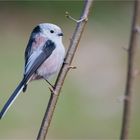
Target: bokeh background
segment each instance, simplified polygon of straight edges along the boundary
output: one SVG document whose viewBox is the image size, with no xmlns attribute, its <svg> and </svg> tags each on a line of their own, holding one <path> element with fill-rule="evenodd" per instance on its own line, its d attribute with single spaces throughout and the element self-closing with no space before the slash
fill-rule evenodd
<svg viewBox="0 0 140 140">
<path fill-rule="evenodd" d="M 127 54 L 126 50 L 128 47 L 130 32 L 133 2 L 131 1 L 94 1 L 93 9 L 91 13 L 75 57 L 73 63 L 74 66 L 78 66 L 76 70 L 71 70 L 67 77 L 61 93 L 49 131 L 48 136 L 49 140 L 61 139 L 71 139 L 75 140 L 80 139 L 86 140 L 87 139 L 119 139 L 122 117 L 122 110 L 123 104 L 122 100 L 124 93 L 126 78 Z M 39 23 L 46 22 L 54 23 L 58 25 L 63 29 L 64 35 L 63 41 L 66 48 L 68 48 L 71 36 L 75 28 L 76 23 L 64 17 L 67 10 L 74 18 L 79 19 L 83 5 L 83 1 L 47 1 L 39 2 L 35 1 L 29 2 L 25 2 L 0 2 L 0 110 L 21 79 L 22 78 L 24 62 L 24 51 L 28 41 L 31 32 L 35 25 Z M 19 139 L 32 140 L 36 138 L 48 101 L 50 94 L 48 87 L 45 81 L 36 81 L 29 84 L 27 92 L 20 95 L 2 120 L 0 120 L 0 139 L 3 140 Z M 135 80 L 132 108 L 130 139 L 140 139 L 140 112 L 139 108 L 140 90 L 140 76 L 138 75 Z M 138 46 L 136 57 L 136 69 L 140 69 L 140 49 Z M 54 83 L 55 78 L 50 82 Z"/>
</svg>

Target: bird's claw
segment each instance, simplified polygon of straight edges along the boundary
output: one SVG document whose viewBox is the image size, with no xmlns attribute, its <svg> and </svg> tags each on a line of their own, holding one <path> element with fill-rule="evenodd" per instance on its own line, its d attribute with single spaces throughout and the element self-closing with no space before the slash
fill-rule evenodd
<svg viewBox="0 0 140 140">
<path fill-rule="evenodd" d="M 54 87 L 50 86 L 49 89 L 51 93 L 52 94 L 57 95 L 56 90 L 55 92 Z"/>
</svg>

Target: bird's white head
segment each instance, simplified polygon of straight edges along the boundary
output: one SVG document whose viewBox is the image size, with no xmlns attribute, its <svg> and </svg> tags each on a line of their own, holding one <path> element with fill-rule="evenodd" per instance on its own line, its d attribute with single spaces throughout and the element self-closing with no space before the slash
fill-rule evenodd
<svg viewBox="0 0 140 140">
<path fill-rule="evenodd" d="M 48 23 L 43 23 L 39 24 L 39 25 L 41 33 L 43 33 L 46 37 L 51 39 L 51 40 L 55 42 L 62 41 L 63 32 L 62 32 L 61 28 L 54 24 Z"/>
</svg>

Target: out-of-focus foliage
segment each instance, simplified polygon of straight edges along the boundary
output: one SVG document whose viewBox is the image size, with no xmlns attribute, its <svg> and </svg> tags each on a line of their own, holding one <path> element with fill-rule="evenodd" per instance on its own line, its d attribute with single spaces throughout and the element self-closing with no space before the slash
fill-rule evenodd
<svg viewBox="0 0 140 140">
<path fill-rule="evenodd" d="M 126 75 L 127 53 L 123 48 L 128 48 L 132 10 L 132 2 L 124 1 L 95 1 L 92 12 L 77 51 L 73 64 L 77 66 L 77 69 L 70 71 L 64 85 L 51 125 L 48 136 L 51 139 L 118 139 L 120 134 L 121 121 L 122 117 L 122 108 L 123 102 L 118 99 L 123 98 Z M 83 1 L 49 1 L 39 2 L 28 1 L 24 2 L 0 2 L 0 110 L 22 77 L 24 61 L 24 51 L 28 41 L 31 31 L 37 23 L 48 22 L 58 24 L 63 29 L 64 35 L 63 41 L 66 48 L 67 48 L 76 23 L 66 18 L 64 13 L 67 11 L 75 18 L 79 18 L 83 4 Z M 0 120 L 0 139 L 35 139 L 37 135 L 40 125 L 42 119 L 46 108 L 50 93 L 48 89 L 48 86 L 45 81 L 37 81 L 29 84 L 27 92 L 20 95 L 2 120 Z M 140 126 L 139 117 L 140 119 L 139 102 L 140 94 L 138 94 L 140 90 L 139 86 L 140 78 L 138 75 L 136 78 L 133 100 L 133 110 L 131 120 L 131 128 L 130 139 L 140 139 Z M 137 51 L 136 64 L 136 68 L 140 69 L 140 51 L 138 47 Z"/>
</svg>

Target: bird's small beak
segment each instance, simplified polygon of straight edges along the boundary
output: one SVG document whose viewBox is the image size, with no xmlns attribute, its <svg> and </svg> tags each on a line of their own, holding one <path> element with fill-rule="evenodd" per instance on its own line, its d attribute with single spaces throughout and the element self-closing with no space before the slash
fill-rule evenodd
<svg viewBox="0 0 140 140">
<path fill-rule="evenodd" d="M 59 33 L 58 36 L 63 36 L 64 34 L 63 33 Z"/>
</svg>

